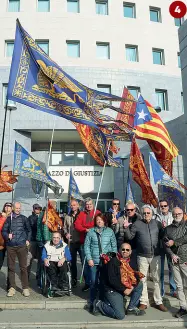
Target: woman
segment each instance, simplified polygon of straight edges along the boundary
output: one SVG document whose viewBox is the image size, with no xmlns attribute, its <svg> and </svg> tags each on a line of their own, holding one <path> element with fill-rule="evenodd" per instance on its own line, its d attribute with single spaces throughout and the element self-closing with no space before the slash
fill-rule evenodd
<svg viewBox="0 0 187 329">
<path fill-rule="evenodd" d="M 4 260 L 5 254 L 5 247 L 4 240 L 1 233 L 5 222 L 7 217 L 11 214 L 12 210 L 12 203 L 7 202 L 7 203 L 4 204 L 2 212 L 0 215 L 0 269 L 2 268 Z"/>
<path fill-rule="evenodd" d="M 117 244 L 115 235 L 112 229 L 107 227 L 106 226 L 107 221 L 105 216 L 102 214 L 97 214 L 94 220 L 94 228 L 91 228 L 87 234 L 84 245 L 84 250 L 87 263 L 88 262 L 90 273 L 91 280 L 90 287 L 90 312 L 94 311 L 93 310 L 93 303 L 96 298 L 99 279 L 99 273 L 100 255 L 105 254 L 109 252 L 117 252 Z M 101 289 L 100 292 L 101 294 Z"/>
</svg>

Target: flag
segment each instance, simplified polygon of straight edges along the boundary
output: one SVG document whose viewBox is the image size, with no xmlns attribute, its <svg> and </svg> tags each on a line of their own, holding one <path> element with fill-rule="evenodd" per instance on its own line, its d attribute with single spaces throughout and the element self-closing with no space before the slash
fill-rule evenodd
<svg viewBox="0 0 187 329">
<path fill-rule="evenodd" d="M 152 106 L 140 95 L 138 99 L 138 102 L 136 107 L 136 111 L 134 119 L 134 125 L 136 138 L 142 139 L 147 141 L 152 150 L 155 154 L 156 158 L 167 171 L 171 172 L 171 163 L 169 166 L 169 162 L 178 155 L 178 149 L 172 141 L 168 132 L 164 124 L 161 119 Z"/>
<path fill-rule="evenodd" d="M 47 226 L 52 232 L 59 231 L 57 230 L 62 229 L 63 225 L 62 221 L 58 214 L 50 202 L 49 200 L 48 204 L 48 208 L 45 211 L 42 222 L 43 222 L 43 224 L 47 225 Z"/>
<path fill-rule="evenodd" d="M 12 187 L 4 181 L 1 177 L 0 175 L 0 193 L 9 192 L 13 191 Z"/>
<path fill-rule="evenodd" d="M 113 158 L 109 153 L 108 155 L 108 150 L 114 153 L 118 153 L 118 148 L 115 146 L 114 141 L 109 138 L 106 137 L 106 131 L 104 136 L 102 133 L 101 135 L 99 130 L 88 126 L 86 125 L 74 123 L 75 126 L 85 147 L 94 159 L 99 165 L 104 166 L 105 161 L 107 161 L 107 164 L 111 166 L 117 167 L 121 167 L 121 164 L 113 159 Z"/>
<path fill-rule="evenodd" d="M 120 130 L 122 132 L 123 128 L 118 127 L 114 118 L 100 113 L 100 111 L 111 105 L 103 102 L 99 102 L 99 100 L 116 101 L 120 101 L 121 97 L 109 94 L 89 88 L 77 81 L 60 68 L 35 42 L 32 38 L 23 28 L 17 19 L 15 40 L 7 94 L 7 98 L 14 101 L 54 115 L 59 116 L 71 121 L 97 128 L 104 127 L 112 129 L 114 134 Z M 127 135 L 127 130 L 125 127 L 124 134 Z M 112 106 L 117 111 L 118 109 Z"/>
<path fill-rule="evenodd" d="M 78 201 L 78 202 L 80 201 L 84 201 L 83 197 L 82 196 L 75 180 L 72 172 L 72 169 L 70 169 L 69 187 L 68 194 L 68 213 L 69 213 L 71 209 L 70 208 L 70 204 L 72 199 L 74 199 Z"/>
<path fill-rule="evenodd" d="M 32 178 L 44 183 L 50 188 L 57 188 L 61 189 L 61 186 L 51 178 L 47 172 L 40 165 L 20 144 L 15 141 L 14 160 L 14 174 L 29 178 Z"/>
<path fill-rule="evenodd" d="M 32 188 L 33 191 L 36 196 L 37 200 L 39 198 L 41 191 L 43 187 L 43 182 L 39 181 L 35 179 L 31 178 L 31 182 Z"/>
<path fill-rule="evenodd" d="M 135 140 L 135 138 L 133 138 L 131 146 L 130 159 L 130 161 L 129 166 L 132 172 L 132 176 L 136 183 L 141 187 L 142 191 L 142 200 L 144 203 L 153 205 L 156 208 L 158 205 L 158 201 L 154 192 L 151 185 L 145 166 L 142 157 L 141 153 Z"/>
<path fill-rule="evenodd" d="M 128 177 L 127 185 L 126 190 L 126 194 L 125 203 L 129 201 L 133 202 L 134 204 L 134 197 L 132 191 L 130 179 L 130 177 Z"/>
<path fill-rule="evenodd" d="M 134 117 L 136 110 L 136 103 L 134 98 L 131 94 L 129 90 L 125 87 L 124 88 L 122 98 L 127 100 L 125 102 L 123 101 L 121 102 L 120 107 L 122 111 L 122 113 L 118 113 L 117 116 L 117 121 L 120 121 L 119 126 L 123 126 L 123 122 L 128 124 L 132 127 L 134 127 Z"/>
<path fill-rule="evenodd" d="M 4 182 L 11 184 L 13 184 L 17 182 L 17 175 L 15 175 L 11 172 L 13 171 L 2 171 L 1 173 L 1 177 Z"/>
<path fill-rule="evenodd" d="M 167 200 L 169 206 L 171 210 L 172 209 L 177 206 L 178 207 L 180 207 L 185 213 L 186 209 L 186 202 L 184 193 L 180 190 L 177 189 L 170 186 L 162 185 L 163 184 L 158 184 L 158 196 L 160 200 Z"/>
</svg>

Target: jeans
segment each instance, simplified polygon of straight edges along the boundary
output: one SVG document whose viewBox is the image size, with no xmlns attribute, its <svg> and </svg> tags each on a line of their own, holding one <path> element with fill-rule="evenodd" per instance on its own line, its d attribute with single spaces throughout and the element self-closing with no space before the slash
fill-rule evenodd
<svg viewBox="0 0 187 329">
<path fill-rule="evenodd" d="M 104 296 L 104 301 L 102 301 L 98 304 L 98 308 L 103 315 L 116 319 L 121 320 L 125 318 L 124 298 L 123 295 L 115 291 L 111 290 L 106 290 Z"/>
<path fill-rule="evenodd" d="M 77 254 L 78 252 L 81 260 L 81 263 L 83 263 L 82 257 L 80 256 L 82 256 L 80 248 L 80 243 L 78 242 L 71 242 L 70 245 L 70 251 L 72 259 L 71 262 L 71 273 L 73 282 L 75 279 L 77 282 Z"/>
<path fill-rule="evenodd" d="M 170 257 L 163 252 L 161 254 L 161 277 L 160 275 L 161 283 L 161 294 L 163 297 L 165 293 L 164 280 L 164 270 L 165 260 L 165 256 L 167 257 L 167 261 L 169 273 L 169 278 L 170 290 L 170 294 L 173 295 L 173 294 L 176 290 L 177 289 L 176 286 L 174 279 L 173 273 L 172 262 Z"/>
<path fill-rule="evenodd" d="M 88 263 L 85 258 L 84 247 L 83 243 L 80 247 L 81 257 L 82 267 L 84 264 L 84 269 L 83 274 L 85 282 L 85 284 L 89 286 L 90 284 L 90 265 L 89 267 Z"/>
<path fill-rule="evenodd" d="M 94 300 L 96 299 L 98 291 L 99 291 L 99 299 L 103 300 L 104 296 L 104 290 L 103 285 L 100 280 L 100 269 L 98 265 L 94 265 L 96 266 L 90 267 L 90 279 L 91 277 L 90 286 L 90 304 L 92 305 Z"/>
<path fill-rule="evenodd" d="M 0 271 L 1 269 L 2 268 L 5 256 L 5 250 L 6 252 L 5 248 L 1 250 L 0 251 Z"/>
<path fill-rule="evenodd" d="M 137 307 L 139 303 L 142 293 L 143 289 L 143 283 L 140 281 L 138 285 L 134 288 L 131 294 L 130 303 L 129 301 L 128 309 L 133 309 Z"/>
</svg>

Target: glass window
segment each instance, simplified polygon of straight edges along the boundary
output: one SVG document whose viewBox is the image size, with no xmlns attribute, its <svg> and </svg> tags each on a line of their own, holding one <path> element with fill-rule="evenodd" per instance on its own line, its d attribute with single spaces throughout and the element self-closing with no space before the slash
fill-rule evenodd
<svg viewBox="0 0 187 329">
<path fill-rule="evenodd" d="M 96 0 L 96 14 L 103 15 L 108 15 L 108 1 L 101 1 L 97 0 L 99 1 Z"/>
<path fill-rule="evenodd" d="M 8 84 L 3 84 L 3 106 L 5 106 L 7 101 L 7 94 Z M 14 107 L 16 106 L 16 102 L 12 101 L 13 100 L 8 100 L 8 104 L 7 104 L 10 108 L 11 106 Z"/>
<path fill-rule="evenodd" d="M 175 26 L 180 27 L 184 21 L 184 17 L 182 18 L 174 18 Z"/>
<path fill-rule="evenodd" d="M 80 42 L 78 41 L 66 41 L 67 45 L 67 53 L 68 57 L 76 58 L 80 57 Z"/>
<path fill-rule="evenodd" d="M 161 12 L 160 8 L 158 8 L 150 7 L 150 21 L 155 22 L 161 22 Z"/>
<path fill-rule="evenodd" d="M 68 12 L 79 13 L 80 9 L 79 11 L 79 0 L 67 0 L 67 10 Z"/>
<path fill-rule="evenodd" d="M 164 51 L 160 49 L 154 49 L 152 50 L 153 58 L 153 64 L 163 65 L 165 64 L 164 61 Z"/>
<path fill-rule="evenodd" d="M 38 0 L 38 12 L 49 12 L 50 10 L 50 0 Z"/>
<path fill-rule="evenodd" d="M 184 105 L 183 92 L 181 92 L 181 99 L 182 109 L 182 113 L 184 113 Z"/>
<path fill-rule="evenodd" d="M 132 95 L 135 99 L 138 99 L 138 94 L 141 92 L 140 87 L 127 86 L 128 89 Z"/>
<path fill-rule="evenodd" d="M 99 84 L 98 83 L 97 88 L 99 91 L 111 94 L 111 85 L 105 85 Z"/>
<path fill-rule="evenodd" d="M 78 152 L 76 153 L 75 164 L 79 166 L 80 165 L 84 166 L 87 165 L 88 165 L 88 153 L 86 152 Z"/>
<path fill-rule="evenodd" d="M 9 0 L 8 5 L 8 11 L 11 12 L 19 12 L 20 10 L 20 0 Z"/>
<path fill-rule="evenodd" d="M 129 18 L 136 18 L 135 5 L 134 3 L 124 3 L 123 5 L 124 17 Z"/>
<path fill-rule="evenodd" d="M 6 57 L 12 57 L 13 53 L 14 45 L 14 41 L 7 41 L 5 42 L 6 48 Z"/>
<path fill-rule="evenodd" d="M 97 56 L 97 58 L 102 59 L 110 59 L 110 56 L 109 43 L 98 43 L 100 42 L 96 43 L 97 51 L 96 50 Z"/>
<path fill-rule="evenodd" d="M 180 53 L 177 53 L 178 59 L 178 67 L 181 68 L 181 62 Z"/>
<path fill-rule="evenodd" d="M 62 165 L 62 153 L 60 152 L 52 152 L 51 157 L 51 164 L 52 166 L 55 165 L 53 166 L 58 165 Z"/>
<path fill-rule="evenodd" d="M 168 110 L 168 106 L 167 91 L 165 90 L 160 90 L 156 89 L 155 91 L 156 95 L 156 106 L 159 106 L 160 107 L 162 111 L 166 111 Z"/>
<path fill-rule="evenodd" d="M 105 213 L 106 209 L 105 211 L 105 201 L 103 201 L 99 200 L 98 202 L 97 209 L 101 211 L 101 213 Z"/>
<path fill-rule="evenodd" d="M 46 40 L 36 40 L 37 45 L 48 55 L 49 55 L 49 41 L 48 40 L 44 41 Z"/>
<path fill-rule="evenodd" d="M 138 62 L 138 47 L 136 46 L 126 45 L 126 60 L 129 61 L 134 62 Z"/>
<path fill-rule="evenodd" d="M 70 166 L 75 164 L 75 153 L 74 151 L 70 152 L 72 151 L 65 151 L 63 154 L 63 165 L 66 166 Z"/>
</svg>

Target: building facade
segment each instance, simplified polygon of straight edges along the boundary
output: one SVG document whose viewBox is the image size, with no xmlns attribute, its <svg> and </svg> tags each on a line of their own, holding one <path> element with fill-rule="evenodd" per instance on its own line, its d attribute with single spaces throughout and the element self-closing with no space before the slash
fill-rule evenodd
<svg viewBox="0 0 187 329">
<path fill-rule="evenodd" d="M 172 18 L 169 12 L 170 1 L 156 0 L 136 0 L 132 2 L 120 0 L 9 0 L 1 0 L 0 26 L 0 132 L 2 137 L 5 101 L 15 35 L 16 17 L 20 22 L 26 31 L 32 36 L 45 52 L 69 74 L 82 83 L 92 88 L 112 93 L 121 96 L 124 86 L 127 86 L 136 98 L 139 91 L 152 105 L 161 107 L 161 116 L 164 122 L 169 122 L 183 115 L 183 92 L 182 88 L 180 54 L 178 38 L 178 29 L 184 21 Z M 76 131 L 71 123 L 64 119 L 50 115 L 16 103 L 17 111 L 9 111 L 6 128 L 3 163 L 11 167 L 13 163 L 14 144 L 16 140 L 47 167 L 50 143 L 53 127 L 55 130 L 52 151 L 48 170 L 54 179 L 61 183 L 65 190 L 58 204 L 59 209 L 63 209 L 67 201 L 68 181 L 69 170 L 72 168 L 79 187 L 84 196 L 91 196 L 96 200 L 102 170 L 85 150 Z M 102 186 L 99 205 L 102 210 L 107 209 L 114 195 L 124 202 L 125 186 L 128 168 L 128 158 L 125 162 L 124 171 L 107 167 Z M 14 198 L 23 202 L 25 211 L 31 211 L 30 205 L 36 201 L 35 196 L 31 188 L 30 181 L 20 177 L 18 183 L 15 187 Z M 130 145 L 124 142 L 120 144 L 120 154 L 128 157 Z M 6 201 L 11 199 L 11 195 L 3 194 L 0 198 L 0 206 Z M 146 143 L 140 143 L 145 154 L 145 161 L 148 162 Z M 136 199 L 140 200 L 140 191 L 136 187 Z M 44 204 L 44 190 L 40 202 Z"/>
</svg>

